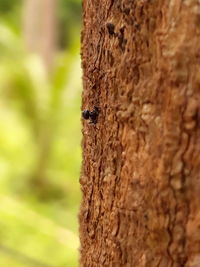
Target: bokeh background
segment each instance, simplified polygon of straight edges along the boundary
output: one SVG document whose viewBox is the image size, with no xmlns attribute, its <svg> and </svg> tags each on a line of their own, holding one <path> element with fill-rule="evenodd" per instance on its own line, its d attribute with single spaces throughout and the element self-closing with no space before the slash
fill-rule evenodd
<svg viewBox="0 0 200 267">
<path fill-rule="evenodd" d="M 81 93 L 80 42 L 81 8 L 81 0 L 0 0 L 0 267 L 43 266 L 69 267 L 78 266 L 78 249 L 79 245 L 78 232 L 78 212 L 80 200 L 79 179 L 81 156 L 80 142 L 81 136 L 80 109 Z"/>
</svg>

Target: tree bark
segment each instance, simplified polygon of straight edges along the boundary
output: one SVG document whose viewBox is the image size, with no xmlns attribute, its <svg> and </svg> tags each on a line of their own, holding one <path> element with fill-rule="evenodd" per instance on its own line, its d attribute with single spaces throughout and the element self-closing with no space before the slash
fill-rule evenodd
<svg viewBox="0 0 200 267">
<path fill-rule="evenodd" d="M 82 58 L 83 76 L 83 109 L 91 110 L 96 106 L 101 110 L 96 125 L 83 121 L 83 161 L 80 181 L 83 195 L 80 213 L 81 266 L 162 266 L 175 266 L 200 267 L 200 261 L 200 70 L 200 2 L 196 0 L 156 0 L 152 1 L 142 0 L 135 1 L 129 0 L 83 0 Z"/>
</svg>

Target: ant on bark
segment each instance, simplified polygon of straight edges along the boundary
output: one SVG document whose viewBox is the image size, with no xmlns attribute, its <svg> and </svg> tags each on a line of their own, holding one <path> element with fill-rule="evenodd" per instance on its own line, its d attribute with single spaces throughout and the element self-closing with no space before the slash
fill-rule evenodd
<svg viewBox="0 0 200 267">
<path fill-rule="evenodd" d="M 93 124 L 95 125 L 97 122 L 98 121 L 99 109 L 98 107 L 94 106 L 94 109 L 92 111 L 86 110 L 82 111 L 82 117 L 86 120 L 88 120 L 89 118 L 90 122 L 88 123 Z"/>
</svg>

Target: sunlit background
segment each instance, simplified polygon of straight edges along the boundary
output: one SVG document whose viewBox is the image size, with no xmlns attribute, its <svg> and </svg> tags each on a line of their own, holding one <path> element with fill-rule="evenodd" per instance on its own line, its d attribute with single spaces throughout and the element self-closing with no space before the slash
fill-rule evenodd
<svg viewBox="0 0 200 267">
<path fill-rule="evenodd" d="M 80 139 L 80 113 L 81 75 L 79 50 L 81 17 L 81 0 L 0 0 L 0 267 L 42 266 L 69 267 L 78 266 L 78 249 L 79 245 L 78 232 L 78 211 L 80 199 L 79 178 L 81 158 Z"/>
</svg>

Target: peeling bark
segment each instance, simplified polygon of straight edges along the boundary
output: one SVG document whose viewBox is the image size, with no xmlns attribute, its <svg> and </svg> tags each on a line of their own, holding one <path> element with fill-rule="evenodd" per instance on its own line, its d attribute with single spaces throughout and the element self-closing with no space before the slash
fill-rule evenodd
<svg viewBox="0 0 200 267">
<path fill-rule="evenodd" d="M 199 267 L 200 263 L 200 74 L 200 0 L 156 0 L 152 1 L 142 0 L 135 1 L 129 0 L 83 0 L 82 64 L 83 70 L 83 108 L 92 110 L 95 105 L 100 108 L 98 123 L 94 125 L 83 122 L 83 163 L 80 181 L 83 195 L 80 213 L 81 266 L 176 266 Z"/>
</svg>

